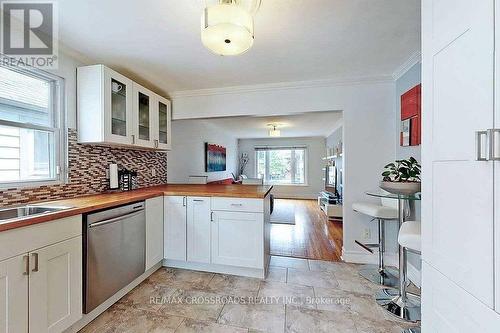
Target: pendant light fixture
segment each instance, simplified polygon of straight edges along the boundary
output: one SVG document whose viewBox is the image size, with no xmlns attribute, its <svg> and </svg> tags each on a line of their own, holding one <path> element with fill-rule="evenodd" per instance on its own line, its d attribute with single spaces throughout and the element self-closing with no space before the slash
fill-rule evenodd
<svg viewBox="0 0 500 333">
<path fill-rule="evenodd" d="M 216 54 L 225 56 L 242 54 L 247 51 L 252 47 L 254 40 L 254 25 L 253 16 L 260 6 L 261 0 L 221 0 L 207 1 L 202 15 L 201 38 L 203 45 Z"/>
<path fill-rule="evenodd" d="M 272 127 L 273 128 L 269 130 L 269 136 L 272 137 L 279 137 L 281 136 L 281 132 L 277 128 L 278 125 L 274 124 L 271 124 L 267 125 Z"/>
</svg>

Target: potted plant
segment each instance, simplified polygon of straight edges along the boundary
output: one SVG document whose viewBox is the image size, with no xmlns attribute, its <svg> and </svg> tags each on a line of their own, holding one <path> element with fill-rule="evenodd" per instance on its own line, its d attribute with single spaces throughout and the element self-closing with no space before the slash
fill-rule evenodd
<svg viewBox="0 0 500 333">
<path fill-rule="evenodd" d="M 406 160 L 397 160 L 394 162 L 386 165 L 383 174 L 382 172 L 383 179 L 380 183 L 381 188 L 391 193 L 406 195 L 411 195 L 421 191 L 421 181 L 420 177 L 421 171 L 421 167 L 417 160 L 413 157 L 411 157 Z"/>
</svg>

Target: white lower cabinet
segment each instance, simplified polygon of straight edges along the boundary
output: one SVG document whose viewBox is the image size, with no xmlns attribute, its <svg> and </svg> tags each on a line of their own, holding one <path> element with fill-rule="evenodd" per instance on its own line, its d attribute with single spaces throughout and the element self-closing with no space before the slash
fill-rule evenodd
<svg viewBox="0 0 500 333">
<path fill-rule="evenodd" d="M 211 241 L 210 237 L 211 225 L 210 217 L 211 213 L 211 205 L 209 197 L 187 197 L 187 260 L 192 262 L 201 263 L 210 263 L 211 261 L 210 255 Z"/>
<path fill-rule="evenodd" d="M 165 250 L 164 255 L 166 266 L 262 278 L 265 276 L 267 262 L 265 252 L 269 246 L 265 228 L 269 221 L 268 205 L 270 201 L 261 199 L 210 197 L 164 196 L 164 232 Z"/>
<path fill-rule="evenodd" d="M 211 238 L 211 255 L 212 263 L 253 268 L 260 268 L 263 264 L 263 213 L 257 213 L 235 212 L 225 211 L 212 211 Z"/>
<path fill-rule="evenodd" d="M 79 215 L 36 225 L 0 232 L 0 333 L 50 333 L 63 332 L 82 317 L 82 217 Z"/>
<path fill-rule="evenodd" d="M 183 196 L 164 196 L 164 257 L 165 259 L 186 261 L 187 235 L 186 236 L 187 229 L 186 225 L 187 221 L 187 212 L 186 208 L 187 204 L 187 197 Z"/>
<path fill-rule="evenodd" d="M 26 270 L 26 265 L 28 254 L 24 254 L 6 260 L 0 261 L 0 333 L 28 333 L 28 275 L 25 274 Z"/>
<path fill-rule="evenodd" d="M 82 237 L 80 236 L 35 251 L 30 253 L 29 298 L 29 332 L 61 332 L 82 317 Z"/>
<path fill-rule="evenodd" d="M 164 213 L 164 202 L 163 197 L 155 197 L 157 198 L 152 198 L 145 201 L 146 219 L 146 271 L 162 260 L 164 251 L 163 248 L 163 232 L 164 225 L 163 221 Z"/>
</svg>

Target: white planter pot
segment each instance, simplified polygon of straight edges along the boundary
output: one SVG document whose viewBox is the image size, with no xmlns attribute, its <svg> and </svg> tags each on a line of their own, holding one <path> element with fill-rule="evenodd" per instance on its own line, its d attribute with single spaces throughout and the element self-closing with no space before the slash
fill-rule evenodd
<svg viewBox="0 0 500 333">
<path fill-rule="evenodd" d="M 395 194 L 408 195 L 412 195 L 421 191 L 421 183 L 419 182 L 397 182 L 381 181 L 380 184 L 380 188 L 388 192 Z"/>
</svg>

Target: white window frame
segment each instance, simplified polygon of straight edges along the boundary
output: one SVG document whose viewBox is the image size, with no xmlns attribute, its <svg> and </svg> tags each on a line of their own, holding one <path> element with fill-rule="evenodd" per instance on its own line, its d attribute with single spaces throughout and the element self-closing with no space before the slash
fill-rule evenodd
<svg viewBox="0 0 500 333">
<path fill-rule="evenodd" d="M 266 175 L 269 175 L 269 150 L 304 150 L 304 183 L 285 183 L 269 181 L 263 178 L 263 182 L 265 185 L 288 186 L 308 186 L 308 146 L 254 146 L 254 156 L 255 160 L 254 171 L 254 177 L 258 179 L 258 151 L 266 151 L 266 163 L 265 167 L 266 171 Z M 294 165 L 296 160 L 292 159 L 292 170 L 297 168 Z"/>
<path fill-rule="evenodd" d="M 4 120 L 0 119 L 0 125 L 12 127 L 45 131 L 53 133 L 54 141 L 55 164 L 54 177 L 37 180 L 26 180 L 3 182 L 0 181 L 0 189 L 5 189 L 29 187 L 33 187 L 47 185 L 57 185 L 67 183 L 67 176 L 68 162 L 67 153 L 67 133 L 65 103 L 65 79 L 56 75 L 31 67 L 18 67 L 7 65 L 8 61 L 3 61 L 6 56 L 0 55 L 0 67 L 20 73 L 29 76 L 52 82 L 51 87 L 51 106 L 50 115 L 52 122 L 51 126 L 44 126 L 28 123 Z"/>
</svg>

